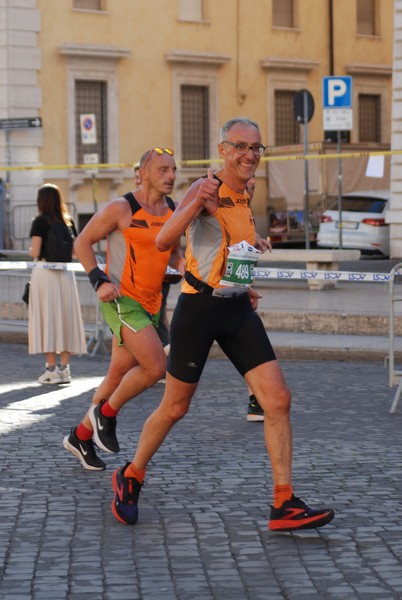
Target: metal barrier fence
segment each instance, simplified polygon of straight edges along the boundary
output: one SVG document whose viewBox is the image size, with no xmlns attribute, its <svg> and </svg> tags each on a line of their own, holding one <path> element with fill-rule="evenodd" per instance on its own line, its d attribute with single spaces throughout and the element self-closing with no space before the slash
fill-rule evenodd
<svg viewBox="0 0 402 600">
<path fill-rule="evenodd" d="M 22 302 L 22 296 L 25 284 L 30 279 L 31 269 L 3 270 L 0 263 L 0 324 L 13 330 L 17 328 L 27 330 L 28 324 L 28 314 L 26 305 Z M 100 315 L 98 299 L 90 284 L 86 274 L 78 272 L 75 275 L 87 342 L 87 351 L 93 356 L 98 353 L 108 354 L 105 342 L 110 336 L 109 331 Z"/>
<path fill-rule="evenodd" d="M 27 250 L 30 244 L 29 232 L 33 218 L 39 213 L 35 202 L 27 204 L 20 204 L 13 206 L 11 210 L 10 231 L 11 239 L 14 241 L 21 241 L 23 250 Z M 67 209 L 76 224 L 77 211 L 74 203 L 66 203 Z"/>
<path fill-rule="evenodd" d="M 402 296 L 397 293 L 395 289 L 395 283 L 401 283 L 402 275 L 402 263 L 397 263 L 390 272 L 389 293 L 389 387 L 393 387 L 397 384 L 397 389 L 390 410 L 391 413 L 395 412 L 402 390 L 402 370 L 396 368 L 395 363 L 395 308 L 397 303 L 402 301 Z"/>
</svg>

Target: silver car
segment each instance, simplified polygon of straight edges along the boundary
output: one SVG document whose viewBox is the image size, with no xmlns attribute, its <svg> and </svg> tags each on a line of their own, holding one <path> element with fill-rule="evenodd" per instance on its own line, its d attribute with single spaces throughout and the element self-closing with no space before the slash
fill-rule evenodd
<svg viewBox="0 0 402 600">
<path fill-rule="evenodd" d="M 385 214 L 390 197 L 390 190 L 374 190 L 370 191 L 359 191 L 342 195 L 342 224 L 342 247 L 346 249 L 359 249 L 362 253 L 389 256 L 390 243 L 389 236 L 389 226 L 385 221 Z M 338 204 L 338 200 L 336 197 L 329 208 L 322 213 L 317 236 L 317 246 L 323 248 L 339 248 L 339 234 L 340 226 Z"/>
</svg>

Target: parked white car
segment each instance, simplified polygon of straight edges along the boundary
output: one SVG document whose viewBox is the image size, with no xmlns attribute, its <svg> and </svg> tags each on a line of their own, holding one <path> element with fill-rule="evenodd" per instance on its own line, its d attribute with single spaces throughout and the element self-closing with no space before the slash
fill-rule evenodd
<svg viewBox="0 0 402 600">
<path fill-rule="evenodd" d="M 385 215 L 390 197 L 390 190 L 374 190 L 349 193 L 342 195 L 342 211 L 341 215 L 342 221 L 342 248 L 349 249 L 359 249 L 362 253 L 389 256 L 390 243 L 389 236 L 389 226 L 385 221 Z M 317 236 L 317 246 L 323 248 L 339 248 L 339 232 L 340 226 L 338 204 L 338 200 L 336 197 L 332 205 L 322 213 Z"/>
</svg>

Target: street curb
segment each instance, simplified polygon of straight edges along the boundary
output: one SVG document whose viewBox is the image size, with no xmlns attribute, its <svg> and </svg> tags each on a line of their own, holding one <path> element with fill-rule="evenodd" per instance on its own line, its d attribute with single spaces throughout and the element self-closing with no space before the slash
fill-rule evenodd
<svg viewBox="0 0 402 600">
<path fill-rule="evenodd" d="M 364 348 L 353 348 L 325 347 L 321 346 L 296 344 L 290 347 L 288 344 L 274 343 L 273 345 L 276 356 L 279 360 L 295 360 L 338 361 L 355 361 L 359 362 L 363 361 L 374 362 L 385 362 L 388 357 L 388 350 Z M 210 354 L 210 358 L 227 358 L 216 343 L 212 347 Z M 395 351 L 395 361 L 402 361 L 402 351 Z"/>
<path fill-rule="evenodd" d="M 388 356 L 388 351 L 368 348 L 342 348 L 302 345 L 296 344 L 292 346 L 279 344 L 274 344 L 275 353 L 278 359 L 283 360 L 290 360 L 351 361 L 362 361 L 381 362 L 385 361 Z M 0 343 L 15 343 L 28 346 L 28 337 L 26 332 L 10 332 L 0 331 Z M 209 357 L 214 359 L 219 358 L 227 358 L 216 343 L 212 347 Z M 402 352 L 395 351 L 395 361 L 402 361 Z M 105 340 L 105 346 L 110 352 L 110 340 Z"/>
</svg>

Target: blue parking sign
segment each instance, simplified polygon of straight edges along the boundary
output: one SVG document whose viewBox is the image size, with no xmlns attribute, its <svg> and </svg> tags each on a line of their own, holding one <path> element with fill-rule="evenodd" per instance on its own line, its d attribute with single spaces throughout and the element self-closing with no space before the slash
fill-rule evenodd
<svg viewBox="0 0 402 600">
<path fill-rule="evenodd" d="M 336 108 L 352 108 L 352 76 L 334 77 L 323 77 L 323 109 Z"/>
</svg>

